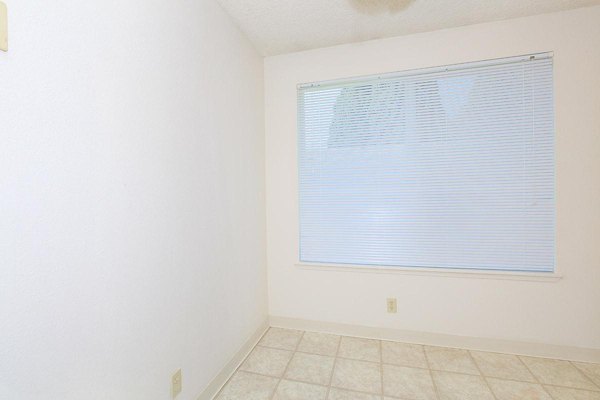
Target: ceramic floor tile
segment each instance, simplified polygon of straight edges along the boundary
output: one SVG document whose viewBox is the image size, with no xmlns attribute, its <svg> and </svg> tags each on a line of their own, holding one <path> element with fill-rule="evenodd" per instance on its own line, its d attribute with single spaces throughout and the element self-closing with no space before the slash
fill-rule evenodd
<svg viewBox="0 0 600 400">
<path fill-rule="evenodd" d="M 429 346 L 425 346 L 426 355 L 431 369 L 436 370 L 461 373 L 479 375 L 479 372 L 468 351 L 461 349 L 450 348 Z"/>
<path fill-rule="evenodd" d="M 432 371 L 433 379 L 435 383 L 440 400 L 495 400 L 492 394 L 483 378 L 480 376 L 459 374 L 455 373 L 436 371 Z"/>
<path fill-rule="evenodd" d="M 536 382 L 535 378 L 534 378 L 525 366 L 517 356 L 508 354 L 494 353 L 487 352 L 471 351 L 471 353 L 476 363 L 484 376 L 497 378 L 530 382 Z"/>
<path fill-rule="evenodd" d="M 293 353 L 289 351 L 256 346 L 249 356 L 243 363 L 240 368 L 241 371 L 251 372 L 278 377 L 282 376 L 287 365 L 291 358 Z"/>
<path fill-rule="evenodd" d="M 342 337 L 339 349 L 338 356 L 341 357 L 359 360 L 376 362 L 380 362 L 381 358 L 380 353 L 380 342 L 377 340 L 360 338 L 346 337 Z"/>
<path fill-rule="evenodd" d="M 436 396 L 430 371 L 426 369 L 413 368 L 390 365 L 383 365 L 383 391 L 385 396 L 392 396 L 404 399 L 421 400 L 435 400 Z"/>
<path fill-rule="evenodd" d="M 381 400 L 381 397 L 376 395 L 362 393 L 356 392 L 340 389 L 335 388 L 331 388 L 329 393 L 328 400 Z"/>
<path fill-rule="evenodd" d="M 551 396 L 553 400 L 600 400 L 600 392 L 585 391 L 585 390 L 551 386 L 545 385 L 543 386 Z"/>
<path fill-rule="evenodd" d="M 310 354 L 300 353 L 296 352 L 294 355 L 288 366 L 285 376 L 287 378 L 300 381 L 324 385 L 329 385 L 329 384 L 334 363 L 334 359 L 333 357 Z"/>
<path fill-rule="evenodd" d="M 304 383 L 285 380 L 282 380 L 276 390 L 273 400 L 326 400 L 327 388 L 324 386 L 320 386 Z"/>
<path fill-rule="evenodd" d="M 235 374 L 225 386 L 217 398 L 217 400 L 269 400 L 276 388 L 278 383 L 278 379 L 239 371 L 235 373 Z"/>
<path fill-rule="evenodd" d="M 356 360 L 338 359 L 337 358 L 331 386 L 339 388 L 377 394 L 381 394 L 381 368 L 380 364 Z"/>
<path fill-rule="evenodd" d="M 277 328 L 271 327 L 267 332 L 260 341 L 258 345 L 274 348 L 288 350 L 295 350 L 296 347 L 302 335 L 302 331 Z"/>
<path fill-rule="evenodd" d="M 573 364 L 589 378 L 600 388 L 600 364 L 595 363 L 573 362 Z"/>
<path fill-rule="evenodd" d="M 341 336 L 276 328 L 271 327 L 219 394 L 216 400 L 596 400 L 600 400 L 600 364 L 576 362 L 440 347 Z"/>
<path fill-rule="evenodd" d="M 426 360 L 423 346 L 415 344 L 410 344 L 386 341 L 382 341 L 382 363 L 391 364 L 403 366 L 428 368 L 427 360 Z"/>
<path fill-rule="evenodd" d="M 306 332 L 302 338 L 298 350 L 299 351 L 315 354 L 330 356 L 335 356 L 337 351 L 340 339 L 341 336 L 321 333 Z"/>
<path fill-rule="evenodd" d="M 591 390 L 598 390 L 598 387 L 588 378 L 568 361 L 531 357 L 520 357 L 534 375 L 541 383 L 546 384 Z"/>
<path fill-rule="evenodd" d="M 493 378 L 486 378 L 497 400 L 552 400 L 545 390 L 543 389 L 541 385 L 527 382 L 520 382 L 509 380 L 504 380 Z"/>
</svg>

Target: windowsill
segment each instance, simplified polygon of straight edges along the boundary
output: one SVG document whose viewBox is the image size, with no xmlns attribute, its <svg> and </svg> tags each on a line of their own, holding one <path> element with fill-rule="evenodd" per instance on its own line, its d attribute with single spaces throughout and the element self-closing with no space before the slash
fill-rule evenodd
<svg viewBox="0 0 600 400">
<path fill-rule="evenodd" d="M 307 270 L 370 273 L 415 275 L 460 278 L 490 279 L 503 280 L 515 280 L 526 281 L 549 282 L 558 282 L 563 276 L 554 272 L 522 272 L 491 270 L 487 271 L 483 270 L 451 269 L 412 267 L 398 267 L 334 264 L 322 264 L 314 263 L 301 262 L 294 264 L 299 268 Z"/>
</svg>

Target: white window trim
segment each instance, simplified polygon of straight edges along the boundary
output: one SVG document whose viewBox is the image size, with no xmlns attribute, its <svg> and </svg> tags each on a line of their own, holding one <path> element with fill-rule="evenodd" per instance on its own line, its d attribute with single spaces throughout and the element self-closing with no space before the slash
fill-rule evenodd
<svg viewBox="0 0 600 400">
<path fill-rule="evenodd" d="M 300 234 L 298 225 L 296 225 L 294 231 L 294 243 L 296 258 L 294 268 L 307 271 L 357 273 L 405 275 L 437 277 L 446 278 L 481 279 L 557 283 L 563 279 L 562 269 L 555 254 L 555 260 L 554 270 L 549 272 L 527 272 L 495 270 L 473 269 L 431 268 L 403 266 L 386 266 L 372 265 L 315 263 L 300 261 L 299 257 L 299 248 Z M 400 74 L 412 75 L 416 72 L 436 72 L 453 66 L 425 68 L 379 75 L 381 78 L 391 75 L 396 76 Z M 344 78 L 320 82 L 298 83 L 295 87 L 319 86 L 323 83 L 335 82 L 341 84 L 345 84 L 364 77 Z M 523 59 L 533 56 L 537 58 L 546 58 L 555 56 L 553 51 L 513 57 L 514 60 Z M 493 65 L 507 58 L 480 61 L 481 65 Z M 297 195 L 293 197 L 298 200 L 298 180 L 293 187 Z M 294 207 L 299 217 L 299 202 L 295 201 Z M 297 160 L 295 164 L 296 171 L 294 178 L 298 176 L 299 165 Z M 558 242 L 556 242 L 555 253 L 558 249 Z M 298 148 L 296 147 L 296 156 L 298 156 Z M 299 220 L 295 222 L 299 225 Z M 555 226 L 555 236 L 557 231 Z"/>
<path fill-rule="evenodd" d="M 343 264 L 332 264 L 310 263 L 297 261 L 294 266 L 302 270 L 362 273 L 391 274 L 443 277 L 454 278 L 488 279 L 545 282 L 557 282 L 564 277 L 558 271 L 557 265 L 553 272 L 523 272 L 492 270 L 460 269 L 438 268 L 408 267 L 375 266 L 367 265 Z"/>
</svg>

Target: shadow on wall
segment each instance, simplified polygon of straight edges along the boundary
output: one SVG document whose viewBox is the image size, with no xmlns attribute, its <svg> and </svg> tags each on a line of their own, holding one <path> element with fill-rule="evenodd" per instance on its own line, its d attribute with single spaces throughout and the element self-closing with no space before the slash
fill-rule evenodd
<svg viewBox="0 0 600 400">
<path fill-rule="evenodd" d="M 372 15 L 387 13 L 394 14 L 402 11 L 409 7 L 414 0 L 348 0 L 349 4 L 360 13 Z"/>
</svg>

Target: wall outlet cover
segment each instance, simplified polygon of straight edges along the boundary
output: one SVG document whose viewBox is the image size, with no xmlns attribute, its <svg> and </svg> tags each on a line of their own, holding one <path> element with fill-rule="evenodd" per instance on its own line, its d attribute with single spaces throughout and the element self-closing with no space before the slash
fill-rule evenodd
<svg viewBox="0 0 600 400">
<path fill-rule="evenodd" d="M 172 391 L 172 398 L 175 398 L 182 390 L 182 376 L 181 369 L 178 369 L 172 377 L 171 388 L 172 388 L 171 393 Z"/>
<path fill-rule="evenodd" d="M 388 298 L 387 301 L 387 312 L 390 313 L 396 313 L 397 311 L 397 299 L 395 298 Z"/>
</svg>

